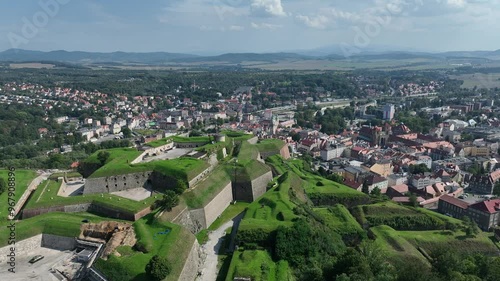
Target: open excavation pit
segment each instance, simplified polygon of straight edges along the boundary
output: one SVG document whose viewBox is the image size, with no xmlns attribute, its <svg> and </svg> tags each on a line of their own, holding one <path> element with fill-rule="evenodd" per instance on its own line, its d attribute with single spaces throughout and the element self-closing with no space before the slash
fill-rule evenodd
<svg viewBox="0 0 500 281">
<path fill-rule="evenodd" d="M 102 253 L 102 258 L 105 259 L 114 252 L 117 247 L 122 246 L 134 246 L 137 240 L 136 239 L 134 229 L 131 224 L 111 221 L 105 221 L 107 222 L 93 223 L 86 223 L 81 226 L 81 231 L 79 239 L 105 244 L 105 247 Z"/>
</svg>

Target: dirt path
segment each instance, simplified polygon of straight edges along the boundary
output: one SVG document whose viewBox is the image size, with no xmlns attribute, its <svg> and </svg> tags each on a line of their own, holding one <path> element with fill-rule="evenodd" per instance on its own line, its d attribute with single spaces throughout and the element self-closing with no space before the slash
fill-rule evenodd
<svg viewBox="0 0 500 281">
<path fill-rule="evenodd" d="M 218 253 L 220 249 L 224 242 L 224 238 L 226 229 L 233 227 L 231 235 L 231 240 L 234 241 L 234 237 L 237 231 L 237 228 L 244 214 L 240 214 L 232 220 L 224 224 L 216 230 L 209 233 L 209 238 L 206 244 L 202 245 L 202 248 L 206 255 L 206 258 L 202 267 L 202 275 L 195 280 L 200 281 L 213 281 L 217 279 L 218 269 Z"/>
</svg>

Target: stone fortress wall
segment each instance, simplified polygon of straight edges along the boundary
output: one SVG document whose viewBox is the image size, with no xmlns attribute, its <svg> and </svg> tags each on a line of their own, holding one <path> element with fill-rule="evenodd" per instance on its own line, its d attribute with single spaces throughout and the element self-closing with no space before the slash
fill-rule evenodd
<svg viewBox="0 0 500 281">
<path fill-rule="evenodd" d="M 233 200 L 232 185 L 230 181 L 221 191 L 218 195 L 213 198 L 207 205 L 202 208 L 198 209 L 190 210 L 190 216 L 193 221 L 195 221 L 195 225 L 201 225 L 202 229 L 207 228 L 215 221 L 230 204 Z"/>
<path fill-rule="evenodd" d="M 69 250 L 73 250 L 76 246 L 76 242 L 75 238 L 71 237 L 66 237 L 48 234 L 39 234 L 23 240 L 16 241 L 15 247 L 16 251 L 15 250 L 16 256 L 25 256 L 31 253 L 35 250 L 41 247 L 53 249 L 63 251 Z M 7 245 L 7 246 L 0 248 L 0 263 L 6 263 L 8 258 L 7 256 L 10 252 L 10 247 L 14 247 L 11 245 Z"/>
<path fill-rule="evenodd" d="M 100 214 L 111 218 L 127 220 L 131 221 L 135 221 L 152 212 L 149 206 L 140 211 L 136 213 L 120 210 L 113 209 L 112 207 L 101 205 L 97 203 L 81 203 L 83 204 L 78 204 L 62 206 L 57 206 L 51 207 L 30 209 L 26 209 L 22 211 L 22 219 L 27 219 L 39 215 L 51 212 L 64 212 L 69 213 L 90 212 Z"/>
<path fill-rule="evenodd" d="M 146 171 L 146 172 L 126 174 L 106 177 L 90 178 L 86 179 L 83 194 L 108 193 L 117 192 L 131 189 L 138 188 L 146 187 L 153 171 Z"/>
</svg>

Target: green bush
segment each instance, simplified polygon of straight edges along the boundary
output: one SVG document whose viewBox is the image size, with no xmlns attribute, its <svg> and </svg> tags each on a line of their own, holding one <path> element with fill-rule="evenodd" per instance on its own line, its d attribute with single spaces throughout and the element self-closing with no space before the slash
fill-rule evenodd
<svg viewBox="0 0 500 281">
<path fill-rule="evenodd" d="M 250 245 L 254 244 L 265 247 L 274 245 L 275 235 L 275 231 L 269 232 L 263 229 L 258 228 L 254 229 L 239 230 L 237 234 L 237 240 L 242 246 L 247 247 Z"/>
<path fill-rule="evenodd" d="M 170 264 L 166 258 L 155 255 L 155 257 L 154 255 L 146 266 L 145 270 L 147 274 L 155 280 L 159 281 L 164 279 L 170 274 L 171 270 Z"/>
</svg>

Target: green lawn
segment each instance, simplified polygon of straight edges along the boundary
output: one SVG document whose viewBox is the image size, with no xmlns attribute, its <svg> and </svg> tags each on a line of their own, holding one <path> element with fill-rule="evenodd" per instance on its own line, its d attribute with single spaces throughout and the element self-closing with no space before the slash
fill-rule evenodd
<svg viewBox="0 0 500 281">
<path fill-rule="evenodd" d="M 465 233 L 460 230 L 456 231 L 442 230 L 420 231 L 397 231 L 388 226 L 383 225 L 381 226 L 371 227 L 370 230 L 376 237 L 376 242 L 386 251 L 393 256 L 404 255 L 410 255 L 425 260 L 425 257 L 419 252 L 418 247 L 419 247 L 429 254 L 436 249 L 444 247 L 454 249 L 465 254 L 470 254 L 479 253 L 487 255 L 499 255 L 498 249 L 488 236 L 488 233 L 482 232 L 474 238 L 466 237 Z"/>
<path fill-rule="evenodd" d="M 249 143 L 245 141 L 244 140 L 241 144 L 239 152 L 237 157 L 239 166 L 240 165 L 244 166 L 251 162 L 252 160 L 256 160 L 259 152 L 256 146 Z"/>
<path fill-rule="evenodd" d="M 90 178 L 104 177 L 132 173 L 136 173 L 148 171 L 156 171 L 169 176 L 189 181 L 195 177 L 209 166 L 206 162 L 202 160 L 184 157 L 170 160 L 156 161 L 131 165 L 130 162 L 137 158 L 142 153 L 134 149 L 126 148 L 118 148 L 116 149 L 105 150 L 110 152 L 110 156 L 104 165 L 92 174 Z M 94 163 L 100 162 L 97 158 L 98 151 L 89 157 L 85 162 Z"/>
<path fill-rule="evenodd" d="M 129 211 L 134 213 L 144 209 L 153 204 L 156 199 L 154 196 L 161 197 L 157 194 L 142 201 L 136 201 L 110 194 L 92 194 L 64 197 L 57 196 L 57 194 L 61 184 L 55 181 L 49 180 L 41 183 L 37 189 L 30 198 L 24 209 L 31 209 L 45 207 L 63 206 L 84 203 L 93 203 L 110 207 L 117 210 Z"/>
<path fill-rule="evenodd" d="M 234 141 L 246 141 L 254 137 L 255 136 L 251 134 L 247 134 L 243 132 L 237 131 L 223 131 L 222 133 L 226 135 L 228 137 L 232 139 L 234 139 Z"/>
<path fill-rule="evenodd" d="M 267 231 L 275 230 L 279 225 L 292 226 L 292 220 L 297 217 L 293 212 L 293 210 L 296 205 L 290 201 L 289 194 L 290 186 L 291 182 L 290 178 L 285 175 L 284 181 L 277 187 L 273 188 L 267 192 L 257 201 L 255 201 L 249 205 L 240 226 L 240 230 L 245 230 L 259 228 L 265 229 Z"/>
<path fill-rule="evenodd" d="M 29 170 L 15 170 L 15 188 L 14 197 L 16 204 L 20 198 L 27 188 L 33 179 L 37 177 L 35 171 Z M 8 214 L 8 200 L 9 196 L 8 191 L 0 194 L 0 222 L 7 220 Z M 9 171 L 1 169 L 0 172 L 0 178 L 3 178 L 7 184 L 9 183 L 8 179 Z"/>
<path fill-rule="evenodd" d="M 326 225 L 331 229 L 342 235 L 351 235 L 356 234 L 362 237 L 366 236 L 365 232 L 359 224 L 355 219 L 350 213 L 345 206 L 338 204 L 334 206 L 327 208 L 315 208 L 314 211 L 316 213 L 323 219 Z"/>
<path fill-rule="evenodd" d="M 106 275 L 111 280 L 126 280 L 143 281 L 152 280 L 145 273 L 145 267 L 151 258 L 156 254 L 167 258 L 171 266 L 172 271 L 165 280 L 169 281 L 178 280 L 195 238 L 190 232 L 178 225 L 165 222 L 161 223 L 155 220 L 148 216 L 134 223 L 134 227 L 138 240 L 149 245 L 152 251 L 145 253 L 136 251 L 129 247 L 123 247 L 119 250 L 127 254 L 120 257 L 112 256 L 106 261 L 100 259 L 95 263 L 96 267 Z M 170 230 L 169 234 L 163 235 L 157 234 L 166 230 Z"/>
<path fill-rule="evenodd" d="M 66 174 L 67 178 L 78 178 L 83 176 L 79 173 L 75 171 L 71 172 L 67 172 Z M 50 175 L 49 179 L 56 180 L 60 177 L 64 177 L 65 172 L 60 172 L 58 173 L 54 173 Z"/>
<path fill-rule="evenodd" d="M 110 155 L 104 166 L 103 166 L 93 173 L 90 177 L 91 178 L 103 177 L 136 172 L 141 172 L 150 170 L 149 167 L 143 166 L 133 166 L 128 164 L 137 158 L 142 152 L 137 150 L 133 148 L 116 148 L 105 150 L 110 153 Z M 86 162 L 91 163 L 99 163 L 97 156 L 100 151 L 98 151 L 93 154 L 87 158 Z"/>
<path fill-rule="evenodd" d="M 210 142 L 210 138 L 207 136 L 189 137 L 183 137 L 175 136 L 171 138 L 177 143 L 208 143 Z"/>
<path fill-rule="evenodd" d="M 156 148 L 172 142 L 173 141 L 172 137 L 167 137 L 169 138 L 165 138 L 158 140 L 147 143 L 146 144 L 147 146 Z"/>
<path fill-rule="evenodd" d="M 71 213 L 51 212 L 53 213 L 43 214 L 29 219 L 21 220 L 16 222 L 16 238 L 18 241 L 26 239 L 39 234 L 44 233 L 70 237 L 77 237 L 80 232 L 80 228 L 83 219 L 87 219 L 94 223 L 109 220 L 108 218 L 103 217 L 88 213 Z M 0 248 L 7 244 L 9 232 L 5 226 L 9 223 L 5 222 L 0 222 Z"/>
<path fill-rule="evenodd" d="M 200 183 L 196 185 L 194 189 L 186 191 L 182 196 L 183 196 L 185 200 L 188 207 L 195 209 L 204 207 L 208 203 L 230 182 L 230 177 L 223 166 L 219 166 L 213 170 L 207 178 Z"/>
<path fill-rule="evenodd" d="M 212 224 L 208 229 L 209 230 L 215 230 L 217 229 L 225 223 L 231 220 L 238 215 L 246 210 L 250 204 L 251 203 L 241 202 L 236 202 L 235 204 L 231 204 Z"/>
<path fill-rule="evenodd" d="M 255 250 L 256 251 L 245 250 L 247 251 L 236 251 L 233 255 L 226 280 L 227 281 L 231 281 L 236 277 L 247 277 L 254 281 L 282 281 L 293 280 L 291 272 L 288 263 L 285 261 L 274 262 L 268 252 Z"/>
<path fill-rule="evenodd" d="M 260 152 L 263 153 L 275 152 L 279 153 L 279 152 L 283 147 L 285 144 L 285 142 L 281 140 L 277 139 L 264 139 L 257 143 L 257 147 Z"/>
</svg>

